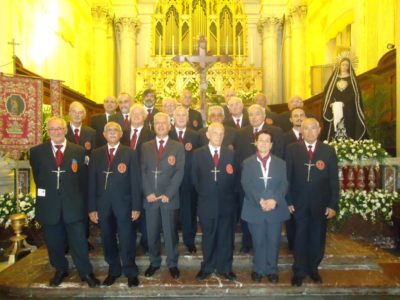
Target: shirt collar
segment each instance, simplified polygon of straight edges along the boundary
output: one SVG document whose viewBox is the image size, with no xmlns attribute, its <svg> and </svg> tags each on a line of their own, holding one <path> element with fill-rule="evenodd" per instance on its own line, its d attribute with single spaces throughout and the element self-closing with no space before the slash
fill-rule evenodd
<svg viewBox="0 0 400 300">
<path fill-rule="evenodd" d="M 315 148 L 317 141 L 315 141 L 315 142 L 311 144 L 305 141 L 305 144 L 308 151 L 310 145 L 312 148 L 311 148 L 313 152 L 315 149 Z"/>
<path fill-rule="evenodd" d="M 209 149 L 212 155 L 214 155 L 215 151 L 216 149 L 218 153 L 219 156 L 220 154 L 220 148 L 222 147 L 216 147 L 212 146 L 209 142 L 208 147 L 209 145 Z"/>
<path fill-rule="evenodd" d="M 120 144 L 121 143 L 117 142 L 119 143 L 114 146 L 111 146 L 108 144 L 107 143 L 108 151 L 112 148 L 116 149 L 114 151 L 114 155 L 116 153 L 118 148 Z"/>
<path fill-rule="evenodd" d="M 182 129 L 177 129 L 179 128 L 175 127 L 176 132 L 179 137 L 179 131 L 182 131 L 183 132 L 183 136 L 184 135 L 186 131 L 186 127 Z"/>
<path fill-rule="evenodd" d="M 51 139 L 52 149 L 56 149 L 56 147 L 54 146 L 58 145 L 62 145 L 64 146 L 60 149 L 62 153 L 63 152 L 64 153 L 66 147 L 67 141 L 65 138 L 64 141 L 62 143 L 56 144 L 55 144 Z"/>
<path fill-rule="evenodd" d="M 70 122 L 70 126 L 72 130 L 72 132 L 74 132 L 76 128 L 77 129 L 79 130 L 79 134 L 80 133 L 82 125 L 78 127 L 76 127 L 71 123 Z"/>
<path fill-rule="evenodd" d="M 164 147 L 166 146 L 168 139 L 169 138 L 168 135 L 162 139 L 164 142 Z M 156 136 L 156 140 L 157 146 L 156 144 L 157 148 L 158 148 L 160 140 L 161 140 L 160 138 Z"/>
</svg>

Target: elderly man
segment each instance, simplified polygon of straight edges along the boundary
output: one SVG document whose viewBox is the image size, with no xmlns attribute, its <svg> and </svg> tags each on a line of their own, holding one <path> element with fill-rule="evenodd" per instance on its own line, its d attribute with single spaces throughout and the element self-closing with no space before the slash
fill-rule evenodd
<svg viewBox="0 0 400 300">
<path fill-rule="evenodd" d="M 162 111 L 169 116 L 169 121 L 171 126 L 174 126 L 175 121 L 174 118 L 174 114 L 173 116 L 176 106 L 177 108 L 178 102 L 173 98 L 164 98 L 162 101 Z"/>
<path fill-rule="evenodd" d="M 228 117 L 230 114 L 228 106 L 228 103 L 231 97 L 236 96 L 236 95 L 235 91 L 231 88 L 229 88 L 225 90 L 224 94 L 224 98 L 225 104 L 223 105 L 222 106 L 224 110 L 224 113 L 225 117 Z"/>
<path fill-rule="evenodd" d="M 279 115 L 276 113 L 271 111 L 267 104 L 267 99 L 264 93 L 259 93 L 255 95 L 253 99 L 253 104 L 258 104 L 264 108 L 265 108 L 266 118 L 265 120 L 266 124 L 270 125 L 274 125 L 280 127 L 280 122 Z"/>
<path fill-rule="evenodd" d="M 169 133 L 170 138 L 177 141 L 183 145 L 185 149 L 185 170 L 183 179 L 179 189 L 180 209 L 180 221 L 182 228 L 183 241 L 186 246 L 189 253 L 196 253 L 195 241 L 195 237 L 197 229 L 196 202 L 196 194 L 192 183 L 191 172 L 191 164 L 193 151 L 199 147 L 199 136 L 197 132 L 187 127 L 188 121 L 188 112 L 186 108 L 182 106 L 178 106 L 174 112 L 175 127 Z"/>
<path fill-rule="evenodd" d="M 122 130 L 129 129 L 130 123 L 129 116 L 129 112 L 130 108 L 133 103 L 133 100 L 130 94 L 124 92 L 119 95 L 118 100 L 119 112 L 113 115 L 109 118 L 109 121 L 113 121 L 118 123 L 118 124 L 124 129 Z"/>
<path fill-rule="evenodd" d="M 103 106 L 104 108 L 104 113 L 100 114 L 93 115 L 90 120 L 90 127 L 96 130 L 96 146 L 99 147 L 105 145 L 107 142 L 104 137 L 103 133 L 105 124 L 108 122 L 111 115 L 115 114 L 116 110 L 118 106 L 117 102 L 114 96 L 107 96 L 104 100 Z"/>
<path fill-rule="evenodd" d="M 201 268 L 196 277 L 197 280 L 203 280 L 208 277 L 216 270 L 217 274 L 231 281 L 236 279 L 236 275 L 232 271 L 235 204 L 235 195 L 234 191 L 237 178 L 237 169 L 234 160 L 234 151 L 222 145 L 224 133 L 224 126 L 220 123 L 211 123 L 207 131 L 207 136 L 210 143 L 196 150 L 193 155 L 192 166 L 192 177 L 193 183 L 198 194 L 198 213 L 202 234 L 202 246 L 203 260 L 201 264 Z"/>
<path fill-rule="evenodd" d="M 312 117 L 302 121 L 301 131 L 304 141 L 290 144 L 286 152 L 286 160 L 289 189 L 286 198 L 289 206 L 289 210 L 294 216 L 296 228 L 296 234 L 294 244 L 294 257 L 292 285 L 301 287 L 304 277 L 310 276 L 311 280 L 317 283 L 322 283 L 322 279 L 318 271 L 318 267 L 324 256 L 326 236 L 327 221 L 335 216 L 338 205 L 339 195 L 338 160 L 334 148 L 317 140 L 321 130 L 318 121 Z"/>
<path fill-rule="evenodd" d="M 148 126 L 150 130 L 153 130 L 153 123 L 154 115 L 159 112 L 157 108 L 155 107 L 156 99 L 156 95 L 154 90 L 150 89 L 146 89 L 143 93 L 142 97 L 143 103 L 147 112 L 146 120 L 145 123 L 146 127 Z"/>
<path fill-rule="evenodd" d="M 249 121 L 247 115 L 248 114 L 244 114 L 244 106 L 241 98 L 234 96 L 229 99 L 228 104 L 230 115 L 225 118 L 224 121 L 224 126 L 227 126 L 239 129 L 248 125 L 249 125 Z"/>
<path fill-rule="evenodd" d="M 91 287 L 96 287 L 101 282 L 92 274 L 92 267 L 89 261 L 88 246 L 85 236 L 85 221 L 87 217 L 86 202 L 82 188 L 87 185 L 87 176 L 83 175 L 85 156 L 85 150 L 80 146 L 71 143 L 66 140 L 67 126 L 65 121 L 58 117 L 52 117 L 47 121 L 46 128 L 51 140 L 30 149 L 30 162 L 37 191 L 35 215 L 43 230 L 50 263 L 57 270 L 54 276 L 50 281 L 49 286 L 54 287 L 59 286 L 69 274 L 68 261 L 65 256 L 65 244 L 69 245 L 72 258 L 81 279 Z"/>
<path fill-rule="evenodd" d="M 171 276 L 176 279 L 181 275 L 178 268 L 178 254 L 177 244 L 178 238 L 176 225 L 179 206 L 179 190 L 184 174 L 185 158 L 184 147 L 179 143 L 167 137 L 171 127 L 168 114 L 162 113 L 157 113 L 154 117 L 154 128 L 156 136 L 154 140 L 147 142 L 142 145 L 141 163 L 144 199 L 144 207 L 146 211 L 146 217 L 150 264 L 145 273 L 145 277 L 151 277 L 159 269 L 161 264 L 160 247 L 160 235 L 162 230 L 164 235 L 167 263 Z"/>
<path fill-rule="evenodd" d="M 185 107 L 188 111 L 188 123 L 187 127 L 196 130 L 203 128 L 203 120 L 200 112 L 197 111 L 191 108 L 190 106 L 192 102 L 192 95 L 191 91 L 187 90 L 184 90 L 181 95 L 180 101 L 183 107 Z"/>
<path fill-rule="evenodd" d="M 92 128 L 83 124 L 83 120 L 85 119 L 86 115 L 86 110 L 84 106 L 79 102 L 75 101 L 70 104 L 69 111 L 70 122 L 68 125 L 68 129 L 66 137 L 68 141 L 84 147 L 87 155 L 90 155 L 92 149 L 96 148 L 96 131 Z"/>
<path fill-rule="evenodd" d="M 210 106 L 208 109 L 208 123 L 219 123 L 223 124 L 224 118 L 224 110 L 222 106 Z M 225 127 L 224 135 L 222 145 L 230 148 L 233 149 L 233 147 L 236 135 L 236 130 L 232 127 Z M 207 128 L 203 128 L 199 130 L 200 140 L 200 145 L 202 146 L 208 144 L 208 139 L 206 135 L 207 131 Z"/>
<path fill-rule="evenodd" d="M 136 152 L 119 142 L 122 135 L 122 128 L 118 123 L 110 122 L 105 125 L 104 134 L 108 144 L 94 150 L 89 168 L 89 216 L 92 222 L 99 225 L 103 248 L 104 257 L 109 266 L 108 274 L 102 285 L 110 286 L 124 273 L 128 280 L 128 287 L 138 286 L 138 269 L 135 262 L 135 234 L 131 223 L 139 218 L 141 206 L 140 187 L 140 168 Z"/>
<path fill-rule="evenodd" d="M 265 112 L 264 108 L 257 104 L 253 104 L 248 109 L 250 125 L 239 130 L 236 138 L 235 145 L 237 165 L 241 165 L 245 159 L 256 153 L 255 140 L 255 134 L 264 129 L 268 129 L 274 137 L 274 142 L 271 151 L 271 153 L 280 158 L 283 158 L 283 133 L 281 129 L 275 126 L 265 124 Z M 247 253 L 252 249 L 251 237 L 245 221 L 241 219 L 243 233 L 242 238 L 242 245 L 241 252 Z M 243 190 L 241 189 L 239 197 L 239 208 L 238 215 L 240 215 L 241 208 L 244 196 Z"/>
</svg>

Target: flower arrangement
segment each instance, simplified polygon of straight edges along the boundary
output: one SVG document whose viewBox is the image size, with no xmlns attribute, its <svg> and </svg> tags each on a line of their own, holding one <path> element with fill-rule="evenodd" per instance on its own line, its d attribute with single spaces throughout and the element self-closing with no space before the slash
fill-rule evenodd
<svg viewBox="0 0 400 300">
<path fill-rule="evenodd" d="M 9 217 L 13 214 L 17 213 L 16 204 L 15 200 L 14 193 L 7 193 L 0 196 L 0 226 L 6 228 L 10 225 L 10 221 Z M 35 220 L 35 198 L 30 194 L 24 194 L 20 193 L 18 196 L 19 200 L 20 212 L 26 214 L 28 223 L 33 225 L 38 226 L 38 224 Z"/>
<path fill-rule="evenodd" d="M 380 143 L 374 140 L 370 139 L 361 140 L 357 141 L 352 139 L 342 139 L 340 140 L 334 140 L 330 142 L 324 140 L 324 143 L 328 144 L 334 147 L 336 151 L 338 158 L 339 162 L 353 162 L 358 160 L 373 159 L 380 161 L 389 156 L 387 152 L 383 149 Z"/>
<path fill-rule="evenodd" d="M 368 192 L 364 190 L 348 191 L 341 191 L 337 219 L 339 221 L 343 220 L 353 215 L 360 215 L 365 220 L 374 223 L 379 219 L 389 223 L 392 221 L 392 211 L 393 203 L 399 201 L 399 194 L 396 192 L 389 192 L 379 189 L 377 190 Z"/>
</svg>

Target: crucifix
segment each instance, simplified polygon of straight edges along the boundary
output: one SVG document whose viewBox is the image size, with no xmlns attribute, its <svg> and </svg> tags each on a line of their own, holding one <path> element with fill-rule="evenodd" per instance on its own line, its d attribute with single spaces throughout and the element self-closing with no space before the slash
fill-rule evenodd
<svg viewBox="0 0 400 300">
<path fill-rule="evenodd" d="M 15 42 L 15 41 L 14 37 L 11 42 L 7 42 L 9 43 L 7 44 L 12 46 L 12 51 L 13 57 L 12 55 L 13 61 L 13 71 L 15 75 L 16 72 L 16 65 L 15 58 L 16 60 L 15 50 L 15 46 L 21 45 L 19 43 Z"/>
<path fill-rule="evenodd" d="M 315 166 L 315 164 L 311 164 L 311 159 L 308 164 L 306 163 L 303 165 L 307 166 L 308 169 L 307 182 L 310 182 L 310 175 L 311 167 Z"/>
<path fill-rule="evenodd" d="M 189 62 L 199 73 L 200 77 L 200 85 L 199 83 L 200 90 L 201 112 L 204 120 L 206 118 L 206 91 L 208 86 L 206 77 L 208 69 L 216 62 L 228 63 L 232 61 L 232 57 L 225 55 L 215 56 L 211 55 L 207 55 L 207 42 L 205 36 L 200 36 L 198 43 L 199 45 L 199 54 L 191 56 L 179 55 L 173 56 L 172 60 L 177 63 Z"/>
<path fill-rule="evenodd" d="M 210 171 L 213 173 L 214 173 L 214 180 L 216 183 L 217 179 L 217 173 L 218 173 L 221 171 L 216 169 L 218 168 L 214 167 L 214 169 Z"/>
<path fill-rule="evenodd" d="M 155 171 L 152 171 L 153 174 L 154 172 L 155 184 L 155 188 L 157 191 L 157 184 L 158 178 L 158 174 L 159 174 L 163 171 L 159 171 L 157 167 L 156 167 Z"/>
<path fill-rule="evenodd" d="M 60 174 L 66 172 L 65 170 L 60 170 L 60 168 L 59 166 L 57 170 L 50 171 L 57 174 L 57 191 L 59 188 L 60 178 Z"/>
<path fill-rule="evenodd" d="M 113 173 L 112 171 L 109 171 L 109 168 L 107 171 L 103 171 L 103 172 L 105 175 L 105 181 L 104 190 L 106 190 L 108 179 L 109 175 Z"/>
<path fill-rule="evenodd" d="M 265 174 L 262 176 L 258 178 L 264 181 L 265 189 L 267 188 L 267 187 L 268 180 L 272 179 L 272 177 L 269 177 L 268 174 Z"/>
</svg>

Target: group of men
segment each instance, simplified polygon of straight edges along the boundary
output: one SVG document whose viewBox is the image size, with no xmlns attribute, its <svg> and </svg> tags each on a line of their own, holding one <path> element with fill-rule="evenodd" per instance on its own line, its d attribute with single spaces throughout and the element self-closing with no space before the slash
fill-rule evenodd
<svg viewBox="0 0 400 300">
<path fill-rule="evenodd" d="M 36 217 L 43 226 L 50 262 L 57 272 L 50 281 L 50 286 L 59 286 L 68 275 L 68 262 L 65 257 L 65 247 L 69 246 L 72 258 L 82 280 L 93 288 L 101 283 L 93 274 L 88 255 L 90 245 L 87 241 L 88 218 L 100 228 L 104 257 L 109 266 L 108 274 L 102 284 L 110 287 L 123 273 L 127 278 L 129 287 L 139 286 L 138 269 L 135 263 L 136 243 L 136 228 L 141 230 L 140 246 L 148 253 L 150 264 L 143 274 L 150 278 L 161 267 L 161 232 L 165 243 L 166 261 L 171 277 L 180 278 L 177 227 L 181 226 L 183 242 L 189 253 L 196 253 L 195 238 L 198 220 L 202 231 L 202 246 L 203 260 L 196 279 L 203 280 L 215 272 L 227 280 L 235 280 L 237 275 L 232 271 L 234 235 L 237 222 L 241 222 L 243 234 L 241 252 L 248 253 L 253 247 L 250 233 L 246 222 L 240 218 L 245 193 L 240 183 L 242 161 L 257 153 L 254 142 L 258 132 L 267 130 L 273 137 L 271 154 L 286 160 L 289 188 L 286 199 L 292 217 L 286 223 L 289 248 L 294 250 L 293 285 L 300 286 L 305 276 L 309 275 L 315 282 L 322 282 L 317 268 L 324 254 L 326 219 L 335 216 L 338 196 L 337 161 L 329 146 L 316 141 L 320 130 L 317 120 L 307 117 L 300 98 L 295 97 L 288 102 L 290 112 L 279 115 L 268 111 L 265 94 L 257 94 L 254 103 L 246 110 L 241 99 L 231 90 L 226 91 L 225 105 L 208 107 L 207 127 L 203 127 L 202 115 L 191 108 L 192 96 L 190 90 L 183 91 L 179 102 L 174 99 L 164 99 L 161 113 L 155 108 L 156 94 L 150 89 L 143 92 L 143 103 L 135 103 L 129 94 L 121 93 L 118 98 L 108 97 L 104 100 L 104 113 L 91 118 L 90 127 L 83 124 L 86 114 L 84 106 L 78 102 L 73 102 L 69 109 L 70 123 L 56 116 L 47 121 L 47 130 L 51 141 L 31 148 L 30 160 L 37 189 Z M 286 132 L 282 129 L 289 125 L 290 129 Z"/>
</svg>

